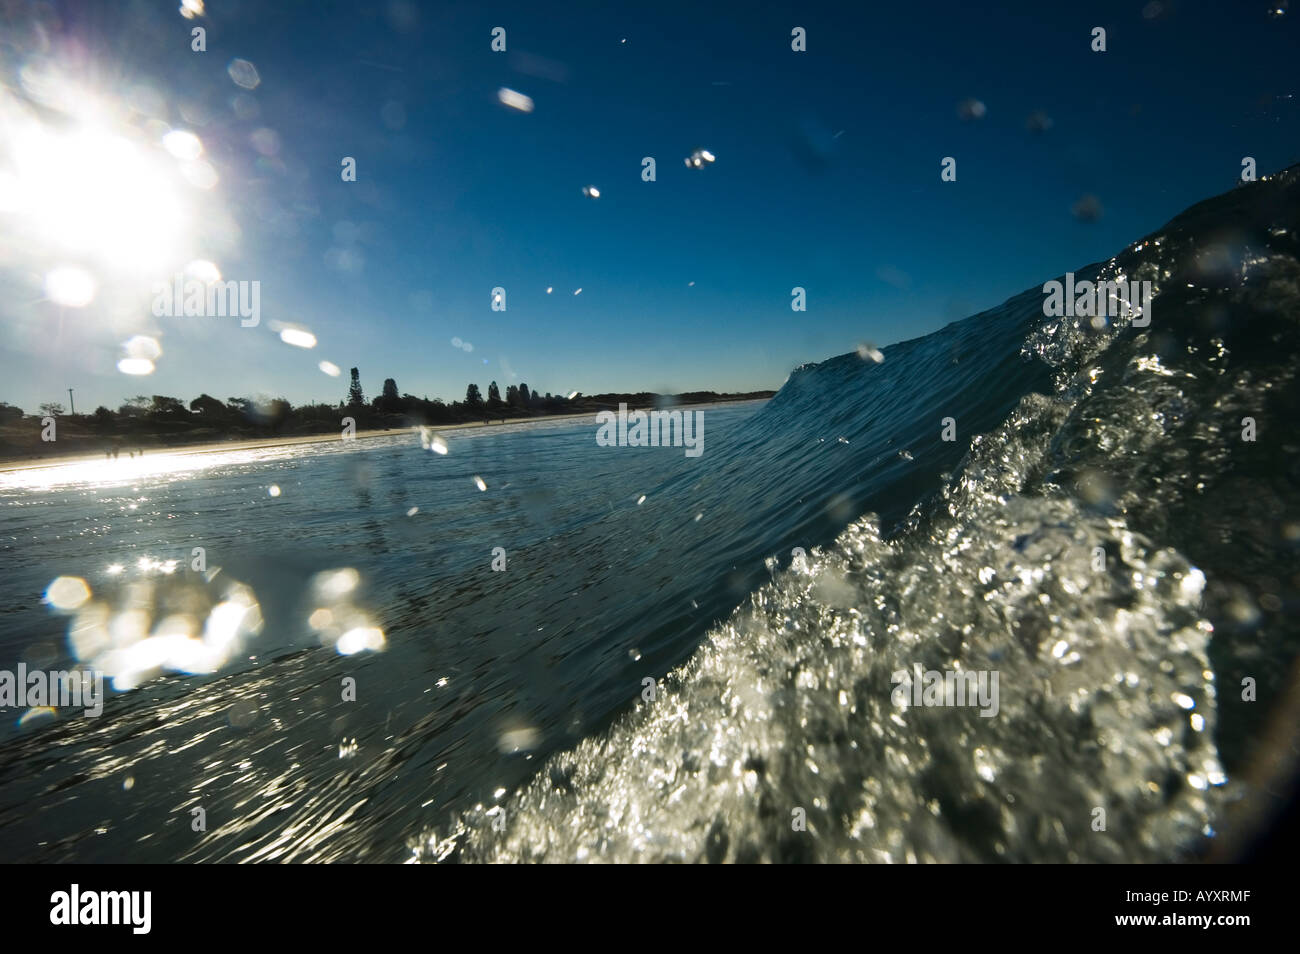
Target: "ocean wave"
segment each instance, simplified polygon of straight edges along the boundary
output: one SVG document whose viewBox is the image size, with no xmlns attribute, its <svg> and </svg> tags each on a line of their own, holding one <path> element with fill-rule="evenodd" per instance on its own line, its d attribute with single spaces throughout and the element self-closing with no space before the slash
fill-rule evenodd
<svg viewBox="0 0 1300 954">
<path fill-rule="evenodd" d="M 797 371 L 749 429 L 788 428 L 792 413 L 847 432 L 892 412 L 890 436 L 877 442 L 876 496 L 894 508 L 910 494 L 914 504 L 904 517 L 864 515 L 806 560 L 772 562 L 773 577 L 611 728 L 551 757 L 530 781 L 412 840 L 413 861 L 1163 861 L 1202 853 L 1249 768 L 1270 706 L 1239 700 L 1241 679 L 1257 680 L 1261 699 L 1278 697 L 1298 646 L 1283 609 L 1296 596 L 1300 529 L 1294 502 L 1300 269 L 1296 239 L 1299 173 L 1294 169 L 1202 203 L 1083 276 L 1152 282 L 1151 323 L 1043 317 L 1039 288 L 925 339 L 887 349 L 878 370 L 850 355 Z M 1000 674 L 1001 700 L 993 718 L 970 706 L 897 706 L 893 675 L 916 668 Z M 911 462 L 934 464 L 940 412 L 977 423 L 1008 403 L 997 424 L 976 431 L 954 473 L 928 494 Z M 1027 365 L 1051 368 L 1051 387 L 1026 392 Z M 854 401 L 833 401 L 845 379 L 871 384 Z M 1247 440 L 1245 417 L 1263 436 Z"/>
</svg>

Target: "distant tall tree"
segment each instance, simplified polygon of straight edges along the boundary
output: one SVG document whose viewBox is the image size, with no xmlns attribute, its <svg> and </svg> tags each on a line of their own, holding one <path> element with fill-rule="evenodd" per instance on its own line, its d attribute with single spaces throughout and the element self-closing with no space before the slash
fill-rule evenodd
<svg viewBox="0 0 1300 954">
<path fill-rule="evenodd" d="M 488 403 L 490 407 L 497 407 L 502 403 L 499 388 L 496 382 L 492 381 L 489 385 L 488 392 Z"/>
<path fill-rule="evenodd" d="M 359 378 L 359 368 L 353 367 L 350 372 L 351 376 L 351 383 L 348 394 L 348 405 L 354 407 L 366 404 Z"/>
<path fill-rule="evenodd" d="M 521 383 L 519 389 L 519 401 L 522 406 L 527 407 L 531 405 L 533 398 L 526 383 Z"/>
<path fill-rule="evenodd" d="M 507 386 L 506 397 L 506 403 L 513 407 L 519 406 L 519 389 L 512 384 Z"/>
<path fill-rule="evenodd" d="M 476 408 L 482 403 L 482 396 L 476 383 L 469 383 L 466 394 L 466 403 L 470 406 Z"/>
<path fill-rule="evenodd" d="M 43 415 L 50 416 L 57 416 L 64 414 L 64 407 L 61 403 L 55 402 L 48 402 L 39 405 L 39 409 Z"/>
</svg>

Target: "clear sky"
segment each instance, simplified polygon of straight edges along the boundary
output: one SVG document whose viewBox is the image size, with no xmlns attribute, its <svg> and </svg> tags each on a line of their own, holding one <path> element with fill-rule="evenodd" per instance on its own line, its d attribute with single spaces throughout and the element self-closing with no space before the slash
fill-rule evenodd
<svg viewBox="0 0 1300 954">
<path fill-rule="evenodd" d="M 368 397 L 390 376 L 403 392 L 460 400 L 469 381 L 557 392 L 776 389 L 797 364 L 922 335 L 1074 268 L 1109 256 L 1194 202 L 1232 188 L 1248 155 L 1266 175 L 1300 159 L 1296 16 L 1270 17 L 1265 0 L 1190 2 L 935 4 L 793 3 L 312 3 L 209 0 L 202 16 L 186 19 L 171 2 L 20 3 L 0 42 L 0 322 L 0 399 L 30 410 L 75 388 L 78 411 L 144 394 L 286 397 L 294 403 L 345 398 L 348 368 L 357 365 Z M 260 282 L 261 325 L 244 328 L 237 318 L 155 317 L 151 289 L 196 260 L 214 263 L 225 279 Z M 310 329 L 317 344 L 308 350 L 281 342 L 275 321 Z M 531 113 L 500 104 L 502 86 L 533 98 Z M 1071 211 L 1085 194 L 1100 202 L 1101 218 L 1086 222 Z M 119 359 L 152 356 L 152 374 L 125 375 Z M 682 161 L 701 147 L 717 160 L 697 170 Z M 792 287 L 806 288 L 807 312 L 791 311 Z M 956 182 L 939 179 L 944 156 L 957 159 Z M 357 182 L 341 180 L 342 157 L 356 158 Z M 1107 52 L 1091 51 L 1094 26 L 1105 27 Z M 642 157 L 655 157 L 657 181 L 642 181 Z M 806 53 L 791 50 L 792 28 L 806 29 Z M 506 311 L 491 310 L 492 288 L 506 289 Z M 206 52 L 191 49 L 194 27 L 206 29 Z M 491 50 L 496 26 L 506 29 L 506 52 Z M 343 369 L 336 379 L 317 369 L 323 359 Z"/>
</svg>

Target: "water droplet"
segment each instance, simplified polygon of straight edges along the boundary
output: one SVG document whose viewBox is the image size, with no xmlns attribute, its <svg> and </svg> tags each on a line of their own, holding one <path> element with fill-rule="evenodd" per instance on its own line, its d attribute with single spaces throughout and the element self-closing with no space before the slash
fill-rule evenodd
<svg viewBox="0 0 1300 954">
<path fill-rule="evenodd" d="M 281 341 L 292 346 L 308 349 L 315 347 L 317 340 L 313 334 L 305 329 L 286 327 L 280 330 Z"/>
<path fill-rule="evenodd" d="M 531 97 L 508 88 L 503 87 L 498 90 L 498 99 L 500 103 L 512 109 L 525 113 L 531 113 L 534 108 L 534 103 Z"/>
<path fill-rule="evenodd" d="M 705 149 L 696 149 L 684 160 L 685 164 L 688 168 L 700 169 L 706 165 L 715 162 L 715 156 L 709 151 Z"/>
<path fill-rule="evenodd" d="M 535 748 L 540 738 L 538 731 L 531 727 L 523 727 L 504 731 L 499 738 L 498 745 L 499 751 L 503 754 L 510 754 L 527 751 Z"/>
<path fill-rule="evenodd" d="M 260 77 L 255 66 L 247 60 L 236 58 L 231 61 L 227 68 L 227 72 L 234 83 L 242 88 L 252 90 L 260 84 Z"/>
<path fill-rule="evenodd" d="M 883 363 L 884 357 L 882 352 L 869 342 L 862 342 L 858 344 L 856 351 L 859 357 L 864 360 L 869 360 L 877 364 Z"/>
<path fill-rule="evenodd" d="M 1096 196 L 1089 194 L 1085 194 L 1072 206 L 1072 214 L 1080 221 L 1090 223 L 1098 221 L 1102 216 L 1102 208 L 1100 202 Z"/>
</svg>

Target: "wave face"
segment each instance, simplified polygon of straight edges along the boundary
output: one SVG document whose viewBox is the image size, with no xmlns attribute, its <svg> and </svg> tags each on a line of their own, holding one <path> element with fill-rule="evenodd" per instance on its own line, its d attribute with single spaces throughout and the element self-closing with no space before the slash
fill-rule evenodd
<svg viewBox="0 0 1300 954">
<path fill-rule="evenodd" d="M 1260 752 L 1255 748 L 1299 645 L 1287 616 L 1300 582 L 1300 516 L 1296 505 L 1300 276 L 1297 241 L 1300 174 L 1294 169 L 1195 206 L 1157 232 L 1077 277 L 1152 282 L 1151 325 L 1044 317 L 1040 288 L 933 335 L 886 349 L 882 365 L 851 355 L 799 369 L 765 408 L 741 427 L 738 446 L 759 460 L 739 501 L 757 521 L 785 501 L 785 520 L 809 537 L 853 516 L 847 527 L 802 559 L 768 561 L 773 577 L 709 634 L 698 650 L 609 728 L 550 758 L 526 784 L 424 833 L 411 845 L 418 861 L 1163 861 L 1202 854 Z M 895 671 L 997 671 L 1001 705 L 993 718 L 972 707 L 896 706 L 891 699 Z M 791 503 L 781 489 L 806 478 L 808 448 L 842 441 L 865 447 Z M 1239 701 L 1246 677 L 1257 680 L 1259 704 Z M 943 417 L 954 417 L 961 440 L 940 441 Z M 1242 439 L 1247 416 L 1257 424 L 1256 441 Z"/>
<path fill-rule="evenodd" d="M 11 861 L 654 861 L 1161 860 L 1212 856 L 1231 834 L 1237 797 L 1270 788 L 1259 767 L 1283 747 L 1265 744 L 1300 643 L 1286 613 L 1299 605 L 1300 515 L 1297 511 L 1297 173 L 1292 171 L 1203 203 L 1109 261 L 1077 275 L 1153 282 L 1150 327 L 1044 318 L 1041 288 L 921 339 L 800 368 L 766 404 L 704 409 L 706 453 L 598 447 L 590 419 L 446 432 L 447 455 L 431 455 L 410 435 L 129 463 L 155 471 L 50 466 L 0 478 L 0 663 L 64 668 L 81 644 L 134 648 L 235 598 L 256 619 L 226 663 L 207 674 L 141 665 L 94 719 L 64 713 L 0 725 L 0 856 Z M 998 708 L 895 705 L 893 675 L 915 669 L 998 674 Z M 344 656 L 311 623 L 319 610 L 384 631 L 385 651 Z M 72 618 L 54 615 L 39 599 L 56 574 L 83 578 L 94 595 Z M 320 585 L 343 569 L 355 588 L 325 604 Z M 209 574 L 184 573 L 193 545 L 208 547 Z M 487 558 L 498 544 L 509 550 L 508 572 L 493 572 Z M 1257 680 L 1257 703 L 1241 700 L 1244 678 Z M 1243 417 L 1255 419 L 1258 440 L 1242 441 Z"/>
</svg>

